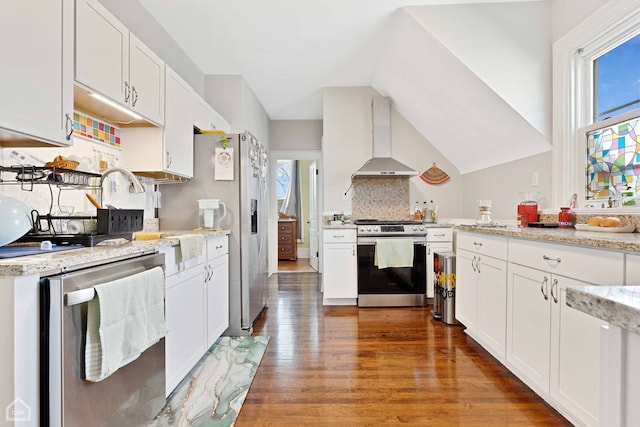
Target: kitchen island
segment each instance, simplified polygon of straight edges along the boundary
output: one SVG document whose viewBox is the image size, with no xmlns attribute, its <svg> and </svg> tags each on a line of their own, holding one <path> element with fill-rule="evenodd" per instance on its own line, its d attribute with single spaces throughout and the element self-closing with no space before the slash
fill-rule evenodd
<svg viewBox="0 0 640 427">
<path fill-rule="evenodd" d="M 639 394 L 633 387 L 640 382 L 640 371 L 623 362 L 628 355 L 619 334 L 604 334 L 600 331 L 608 326 L 608 331 L 640 324 L 640 311 L 591 295 L 590 303 L 585 303 L 589 310 L 575 310 L 569 302 L 571 295 L 597 293 L 625 295 L 633 294 L 640 280 L 640 235 L 633 233 L 590 232 L 571 229 L 548 229 L 462 225 L 457 227 L 456 318 L 466 326 L 466 332 L 538 394 L 576 425 L 635 425 L 640 418 L 632 405 L 625 406 L 609 396 L 621 397 L 620 385 L 634 384 L 627 394 L 638 400 Z M 640 352 L 632 355 L 638 360 Z M 610 384 L 615 377 L 619 383 Z"/>
<path fill-rule="evenodd" d="M 625 426 L 638 425 L 640 421 L 640 409 L 637 404 L 640 399 L 640 369 L 637 363 L 640 358 L 640 286 L 588 286 L 580 288 L 568 288 L 567 293 L 567 304 L 575 309 L 608 322 L 601 330 L 600 356 L 601 360 L 601 425 L 612 426 Z"/>
</svg>

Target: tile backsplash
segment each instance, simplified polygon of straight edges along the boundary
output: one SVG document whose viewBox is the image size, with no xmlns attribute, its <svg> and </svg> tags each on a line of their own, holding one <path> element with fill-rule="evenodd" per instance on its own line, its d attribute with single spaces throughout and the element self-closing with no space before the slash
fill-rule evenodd
<svg viewBox="0 0 640 427">
<path fill-rule="evenodd" d="M 405 178 L 356 178 L 353 180 L 352 199 L 352 217 L 355 219 L 372 219 L 389 220 L 408 219 L 410 215 L 410 206 L 409 179 Z"/>
</svg>

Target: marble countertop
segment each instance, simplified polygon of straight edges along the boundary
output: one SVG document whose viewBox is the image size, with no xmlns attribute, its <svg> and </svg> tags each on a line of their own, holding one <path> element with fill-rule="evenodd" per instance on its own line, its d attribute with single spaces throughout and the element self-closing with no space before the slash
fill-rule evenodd
<svg viewBox="0 0 640 427">
<path fill-rule="evenodd" d="M 633 252 L 640 252 L 640 233 L 619 233 L 584 231 L 579 231 L 574 229 L 554 228 L 539 228 L 527 227 L 523 228 L 513 227 L 482 227 L 470 225 L 459 225 L 455 227 L 462 231 L 469 231 L 488 234 L 500 235 L 519 238 L 535 240 L 594 247 L 605 249 L 619 250 Z"/>
<path fill-rule="evenodd" d="M 186 234 L 193 234 L 194 231 L 171 230 L 173 231 L 162 231 L 163 238 L 155 240 L 134 240 L 124 244 L 109 246 L 96 246 L 22 257 L 0 259 L 0 276 L 16 276 L 37 274 L 42 277 L 55 274 L 59 274 L 65 271 L 79 268 L 111 262 L 118 260 L 156 252 L 162 248 L 180 245 L 177 237 Z M 231 234 L 228 230 L 208 232 L 197 232 L 206 237 L 212 237 Z"/>
<path fill-rule="evenodd" d="M 640 286 L 585 286 L 583 287 L 567 287 L 567 305 L 573 308 L 623 328 L 640 335 Z"/>
</svg>

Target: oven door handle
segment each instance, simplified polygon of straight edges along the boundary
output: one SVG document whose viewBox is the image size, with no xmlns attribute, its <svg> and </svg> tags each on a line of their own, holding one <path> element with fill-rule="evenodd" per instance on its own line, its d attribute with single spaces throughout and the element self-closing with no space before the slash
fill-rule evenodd
<svg viewBox="0 0 640 427">
<path fill-rule="evenodd" d="M 377 240 L 388 238 L 394 238 L 392 237 L 357 237 L 357 244 L 363 246 L 367 245 L 372 246 L 370 245 L 375 245 Z M 413 244 L 419 244 L 423 246 L 427 245 L 426 239 L 422 236 L 420 237 L 413 237 Z M 402 237 L 397 237 L 400 238 Z"/>
</svg>

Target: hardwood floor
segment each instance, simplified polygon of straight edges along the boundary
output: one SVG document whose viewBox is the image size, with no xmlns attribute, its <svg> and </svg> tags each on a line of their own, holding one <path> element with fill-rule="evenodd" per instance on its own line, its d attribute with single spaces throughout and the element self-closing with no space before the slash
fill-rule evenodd
<svg viewBox="0 0 640 427">
<path fill-rule="evenodd" d="M 295 260 L 278 260 L 278 273 L 299 272 L 315 272 L 315 270 L 311 267 L 309 258 L 298 258 Z"/>
<path fill-rule="evenodd" d="M 270 285 L 269 306 L 258 320 L 254 330 L 254 335 L 269 335 L 271 339 L 235 426 L 260 426 L 339 425 L 350 426 L 396 425 L 485 425 L 530 425 L 561 426 L 570 424 L 463 332 L 462 327 L 445 325 L 433 320 L 427 308 L 360 308 L 349 306 L 323 307 L 320 290 L 320 275 L 313 273 L 291 273 L 272 276 Z"/>
</svg>

